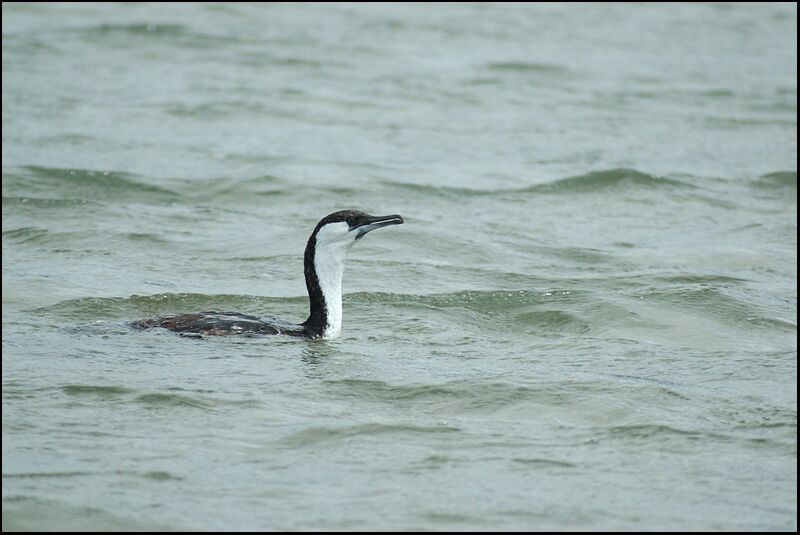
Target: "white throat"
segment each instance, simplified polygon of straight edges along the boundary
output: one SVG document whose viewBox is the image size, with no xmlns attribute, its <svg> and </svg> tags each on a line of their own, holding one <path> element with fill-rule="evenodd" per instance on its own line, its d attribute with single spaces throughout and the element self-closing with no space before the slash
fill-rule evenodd
<svg viewBox="0 0 800 535">
<path fill-rule="evenodd" d="M 330 339 L 338 337 L 341 331 L 342 323 L 342 279 L 346 255 L 354 243 L 354 236 L 348 232 L 346 223 L 327 224 L 319 230 L 315 247 L 314 266 L 321 291 L 325 300 L 327 323 L 321 338 Z"/>
</svg>

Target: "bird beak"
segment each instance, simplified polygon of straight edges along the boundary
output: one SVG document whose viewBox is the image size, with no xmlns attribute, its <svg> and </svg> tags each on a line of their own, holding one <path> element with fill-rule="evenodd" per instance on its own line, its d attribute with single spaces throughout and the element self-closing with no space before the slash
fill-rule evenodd
<svg viewBox="0 0 800 535">
<path fill-rule="evenodd" d="M 352 229 L 358 232 L 356 239 L 357 240 L 364 236 L 367 233 L 375 229 L 391 225 L 400 224 L 404 223 L 403 219 L 400 215 L 394 214 L 396 215 L 380 216 L 368 216 L 363 223 Z"/>
</svg>

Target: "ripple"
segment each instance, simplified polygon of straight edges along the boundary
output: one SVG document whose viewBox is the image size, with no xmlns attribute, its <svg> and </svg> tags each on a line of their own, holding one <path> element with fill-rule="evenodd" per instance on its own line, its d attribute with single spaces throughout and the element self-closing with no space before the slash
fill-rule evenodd
<svg viewBox="0 0 800 535">
<path fill-rule="evenodd" d="M 7 195 L 35 199 L 42 201 L 96 202 L 98 200 L 125 202 L 146 200 L 152 202 L 172 202 L 179 196 L 171 190 L 145 182 L 141 176 L 130 173 L 106 170 L 102 171 L 88 169 L 60 168 L 37 166 L 24 166 L 14 173 L 3 173 L 4 203 Z"/>
<path fill-rule="evenodd" d="M 619 191 L 622 192 L 637 189 L 666 189 L 695 190 L 696 186 L 678 179 L 646 173 L 634 169 L 618 168 L 617 169 L 594 171 L 585 174 L 563 178 L 550 182 L 536 184 L 520 188 L 504 189 L 506 188 L 481 189 L 447 186 L 437 186 L 390 181 L 383 182 L 390 187 L 424 195 L 443 198 L 462 198 L 490 196 L 506 196 L 511 193 L 517 198 L 543 194 L 564 195 Z"/>
<path fill-rule="evenodd" d="M 196 397 L 182 394 L 157 392 L 153 393 L 142 394 L 136 397 L 136 402 L 152 408 L 165 408 L 180 407 L 201 408 L 206 409 L 210 408 L 212 404 Z"/>
<path fill-rule="evenodd" d="M 779 171 L 768 174 L 762 175 L 752 182 L 755 187 L 767 189 L 780 189 L 789 188 L 797 190 L 797 171 Z"/>
<path fill-rule="evenodd" d="M 487 64 L 487 68 L 494 71 L 510 71 L 522 73 L 560 73 L 567 72 L 566 68 L 558 65 L 543 63 L 512 61 L 514 62 L 493 62 Z"/>
<path fill-rule="evenodd" d="M 123 394 L 134 392 L 134 390 L 128 388 L 117 386 L 93 385 L 79 385 L 66 385 L 60 388 L 67 394 L 77 396 L 89 396 L 105 398 L 116 397 Z"/>
<path fill-rule="evenodd" d="M 239 309 L 244 313 L 260 313 L 271 304 L 296 303 L 308 298 L 269 298 L 241 295 L 215 295 L 184 293 L 164 293 L 147 296 L 133 295 L 129 297 L 90 297 L 66 300 L 48 306 L 35 309 L 31 312 L 38 314 L 53 314 L 69 319 L 87 321 L 92 320 L 133 319 L 139 316 L 153 316 L 212 308 Z"/>
<path fill-rule="evenodd" d="M 278 442 L 284 445 L 294 447 L 310 446 L 325 442 L 335 441 L 357 436 L 364 437 L 398 434 L 403 436 L 419 434 L 426 435 L 446 433 L 456 433 L 460 429 L 450 426 L 429 426 L 394 424 L 369 423 L 357 425 L 337 427 L 327 426 L 317 426 L 308 428 L 285 437 Z"/>
</svg>

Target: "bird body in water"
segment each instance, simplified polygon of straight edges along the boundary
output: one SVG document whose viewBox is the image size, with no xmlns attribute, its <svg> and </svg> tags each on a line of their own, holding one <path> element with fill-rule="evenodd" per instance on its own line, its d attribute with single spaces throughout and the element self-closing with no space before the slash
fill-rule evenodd
<svg viewBox="0 0 800 535">
<path fill-rule="evenodd" d="M 345 210 L 330 214 L 318 222 L 307 243 L 304 256 L 304 271 L 310 306 L 310 315 L 303 323 L 297 324 L 287 322 L 271 317 L 260 317 L 232 312 L 205 312 L 139 320 L 133 323 L 138 328 L 160 327 L 189 336 L 216 335 L 286 335 L 302 337 L 332 339 L 340 335 L 342 323 L 342 280 L 345 257 L 354 244 L 370 231 L 387 226 L 404 223 L 400 215 L 376 216 L 353 210 Z"/>
</svg>

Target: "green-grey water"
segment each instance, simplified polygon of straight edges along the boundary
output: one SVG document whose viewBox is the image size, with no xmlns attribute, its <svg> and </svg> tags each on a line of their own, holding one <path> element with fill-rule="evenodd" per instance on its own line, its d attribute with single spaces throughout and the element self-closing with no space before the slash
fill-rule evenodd
<svg viewBox="0 0 800 535">
<path fill-rule="evenodd" d="M 797 13 L 795 4 L 546 5 L 542 4 L 2 4 L 2 493 L 4 530 L 797 530 Z M 406 224 L 373 232 L 352 249 L 344 276 L 344 332 L 333 342 L 274 337 L 186 339 L 162 330 L 132 331 L 130 320 L 174 313 L 224 309 L 301 321 L 308 315 L 301 256 L 309 234 L 322 215 L 344 208 L 404 216 Z"/>
</svg>

